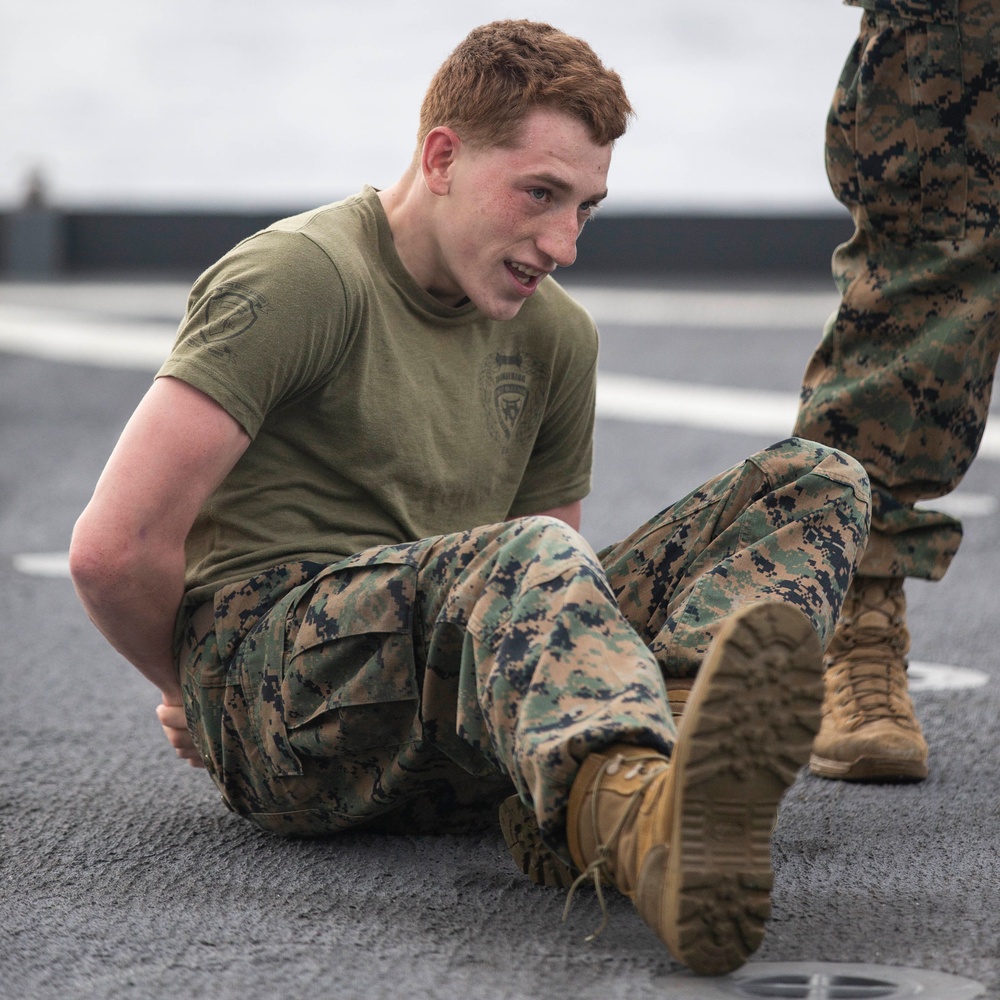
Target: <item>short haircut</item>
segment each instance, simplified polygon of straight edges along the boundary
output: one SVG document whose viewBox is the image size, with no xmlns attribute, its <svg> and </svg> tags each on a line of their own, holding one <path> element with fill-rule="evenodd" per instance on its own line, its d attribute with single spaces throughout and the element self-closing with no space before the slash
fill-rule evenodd
<svg viewBox="0 0 1000 1000">
<path fill-rule="evenodd" d="M 476 28 L 457 46 L 432 79 L 421 108 L 418 136 L 418 150 L 433 127 L 446 126 L 454 130 L 464 142 L 484 148 L 515 145 L 525 118 L 538 107 L 562 112 L 583 122 L 597 146 L 609 145 L 625 133 L 633 112 L 619 74 L 605 66 L 586 42 L 546 24 L 527 20 L 501 20 Z"/>
</svg>

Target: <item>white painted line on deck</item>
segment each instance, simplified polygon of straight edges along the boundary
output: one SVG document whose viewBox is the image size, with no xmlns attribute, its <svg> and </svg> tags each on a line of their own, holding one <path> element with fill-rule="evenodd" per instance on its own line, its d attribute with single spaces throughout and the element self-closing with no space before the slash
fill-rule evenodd
<svg viewBox="0 0 1000 1000">
<path fill-rule="evenodd" d="M 2 304 L 0 308 L 0 350 L 16 354 L 75 363 L 83 363 L 109 367 L 155 371 L 170 352 L 176 335 L 176 325 L 155 322 L 129 323 L 109 320 L 103 321 L 67 317 L 65 313 Z"/>
<path fill-rule="evenodd" d="M 597 413 L 599 417 L 646 423 L 656 423 L 771 435 L 777 440 L 789 436 L 794 423 L 798 402 L 798 394 L 674 382 L 639 376 L 604 373 L 599 375 L 597 393 Z M 1000 427 L 987 425 L 978 455 L 983 458 L 1000 459 Z"/>
<path fill-rule="evenodd" d="M 795 394 L 689 384 L 638 376 L 604 373 L 598 376 L 597 412 L 600 417 L 649 423 L 659 423 L 726 430 L 738 429 L 750 433 L 774 434 L 776 440 L 790 434 L 797 413 L 797 398 Z"/>
<path fill-rule="evenodd" d="M 783 293 L 746 291 L 632 289 L 568 284 L 567 289 L 577 301 L 587 309 L 599 325 L 622 325 L 710 329 L 741 328 L 764 330 L 814 329 L 817 343 L 827 319 L 837 307 L 839 301 L 835 292 Z"/>
<path fill-rule="evenodd" d="M 915 505 L 919 508 L 923 508 L 942 512 L 961 519 L 967 519 L 992 516 L 1000 507 L 1000 502 L 997 497 L 987 494 L 978 494 L 962 492 L 956 492 L 934 500 L 920 501 Z"/>
<path fill-rule="evenodd" d="M 797 393 L 701 385 L 611 373 L 599 373 L 597 413 L 602 418 L 768 435 L 777 440 L 790 434 L 797 408 Z M 173 324 L 83 320 L 58 311 L 0 304 L 0 350 L 56 360 L 154 372 L 170 352 L 177 331 Z M 616 300 L 646 302 L 659 296 L 673 296 L 694 305 L 722 298 L 724 310 L 738 326 L 736 312 L 741 309 L 745 327 L 754 325 L 753 293 L 615 293 Z M 1000 459 L 1000 427 L 987 426 L 979 452 L 981 458 Z M 765 315 L 766 302 L 803 299 L 812 300 L 812 296 L 760 296 L 758 317 Z"/>
<path fill-rule="evenodd" d="M 936 691 L 979 688 L 985 685 L 989 680 L 989 675 L 973 669 L 948 665 L 918 661 L 910 661 L 908 668 L 908 687 L 910 691 Z"/>
<path fill-rule="evenodd" d="M 15 570 L 26 575 L 55 578 L 69 578 L 69 552 L 50 552 L 48 553 L 29 553 L 13 555 L 12 563 Z"/>
</svg>

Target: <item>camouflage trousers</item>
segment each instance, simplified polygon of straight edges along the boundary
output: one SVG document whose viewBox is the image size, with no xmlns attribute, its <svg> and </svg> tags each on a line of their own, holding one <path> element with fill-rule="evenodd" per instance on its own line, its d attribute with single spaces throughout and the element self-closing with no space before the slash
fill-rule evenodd
<svg viewBox="0 0 1000 1000">
<path fill-rule="evenodd" d="M 567 792 L 585 755 L 620 740 L 671 752 L 675 734 L 664 678 L 694 676 L 719 623 L 734 609 L 762 599 L 787 600 L 809 615 L 823 641 L 829 636 L 868 535 L 870 497 L 865 472 L 849 457 L 811 442 L 789 439 L 751 457 L 660 513 L 627 539 L 597 555 L 577 532 L 553 517 L 530 517 L 409 543 L 372 548 L 329 566 L 301 563 L 279 566 L 239 584 L 225 586 L 187 619 L 179 662 L 189 726 L 226 804 L 266 830 L 295 835 L 319 835 L 356 827 L 407 832 L 464 830 L 494 820 L 496 803 L 514 788 L 536 811 L 543 834 L 557 850 L 563 846 Z"/>
<path fill-rule="evenodd" d="M 835 195 L 853 213 L 855 236 L 835 251 L 832 271 L 843 299 L 805 373 L 796 435 L 830 444 L 858 458 L 870 475 L 873 498 L 872 536 L 860 572 L 875 576 L 914 576 L 934 580 L 943 576 L 961 541 L 961 523 L 942 513 L 913 507 L 917 501 L 940 497 L 955 488 L 968 469 L 982 440 L 1000 344 L 1000 5 L 994 0 L 848 0 L 865 8 L 858 37 L 835 92 L 827 127 L 827 170 Z"/>
</svg>

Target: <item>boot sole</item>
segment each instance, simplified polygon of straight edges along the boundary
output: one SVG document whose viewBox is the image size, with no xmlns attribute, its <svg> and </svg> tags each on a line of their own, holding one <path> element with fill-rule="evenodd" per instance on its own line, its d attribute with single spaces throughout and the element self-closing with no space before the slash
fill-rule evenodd
<svg viewBox="0 0 1000 1000">
<path fill-rule="evenodd" d="M 809 619 L 794 606 L 763 602 L 743 609 L 728 619 L 709 650 L 684 713 L 683 729 L 672 758 L 675 804 L 671 843 L 657 846 L 647 854 L 639 879 L 635 902 L 645 920 L 658 931 L 676 958 L 701 975 L 722 975 L 742 966 L 763 940 L 773 881 L 770 840 L 781 798 L 808 759 L 820 721 L 823 692 L 820 643 Z"/>
<path fill-rule="evenodd" d="M 542 840 L 535 816 L 516 794 L 501 802 L 499 809 L 499 821 L 503 836 L 512 857 L 519 870 L 537 885 L 555 888 L 570 888 L 579 873 L 561 860 Z"/>
<path fill-rule="evenodd" d="M 809 761 L 811 774 L 830 779 L 866 782 L 915 782 L 925 780 L 928 776 L 927 763 L 919 759 L 909 760 L 895 758 L 864 756 L 848 762 L 827 758 L 812 754 Z"/>
</svg>

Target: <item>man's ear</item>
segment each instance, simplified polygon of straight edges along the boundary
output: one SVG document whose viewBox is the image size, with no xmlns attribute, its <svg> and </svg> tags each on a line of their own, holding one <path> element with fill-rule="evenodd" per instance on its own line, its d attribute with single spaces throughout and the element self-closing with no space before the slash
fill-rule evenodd
<svg viewBox="0 0 1000 1000">
<path fill-rule="evenodd" d="M 424 181 L 432 193 L 441 195 L 449 193 L 455 163 L 462 145 L 462 140 L 453 130 L 445 126 L 438 126 L 431 130 L 425 138 L 421 155 L 421 168 Z"/>
</svg>

